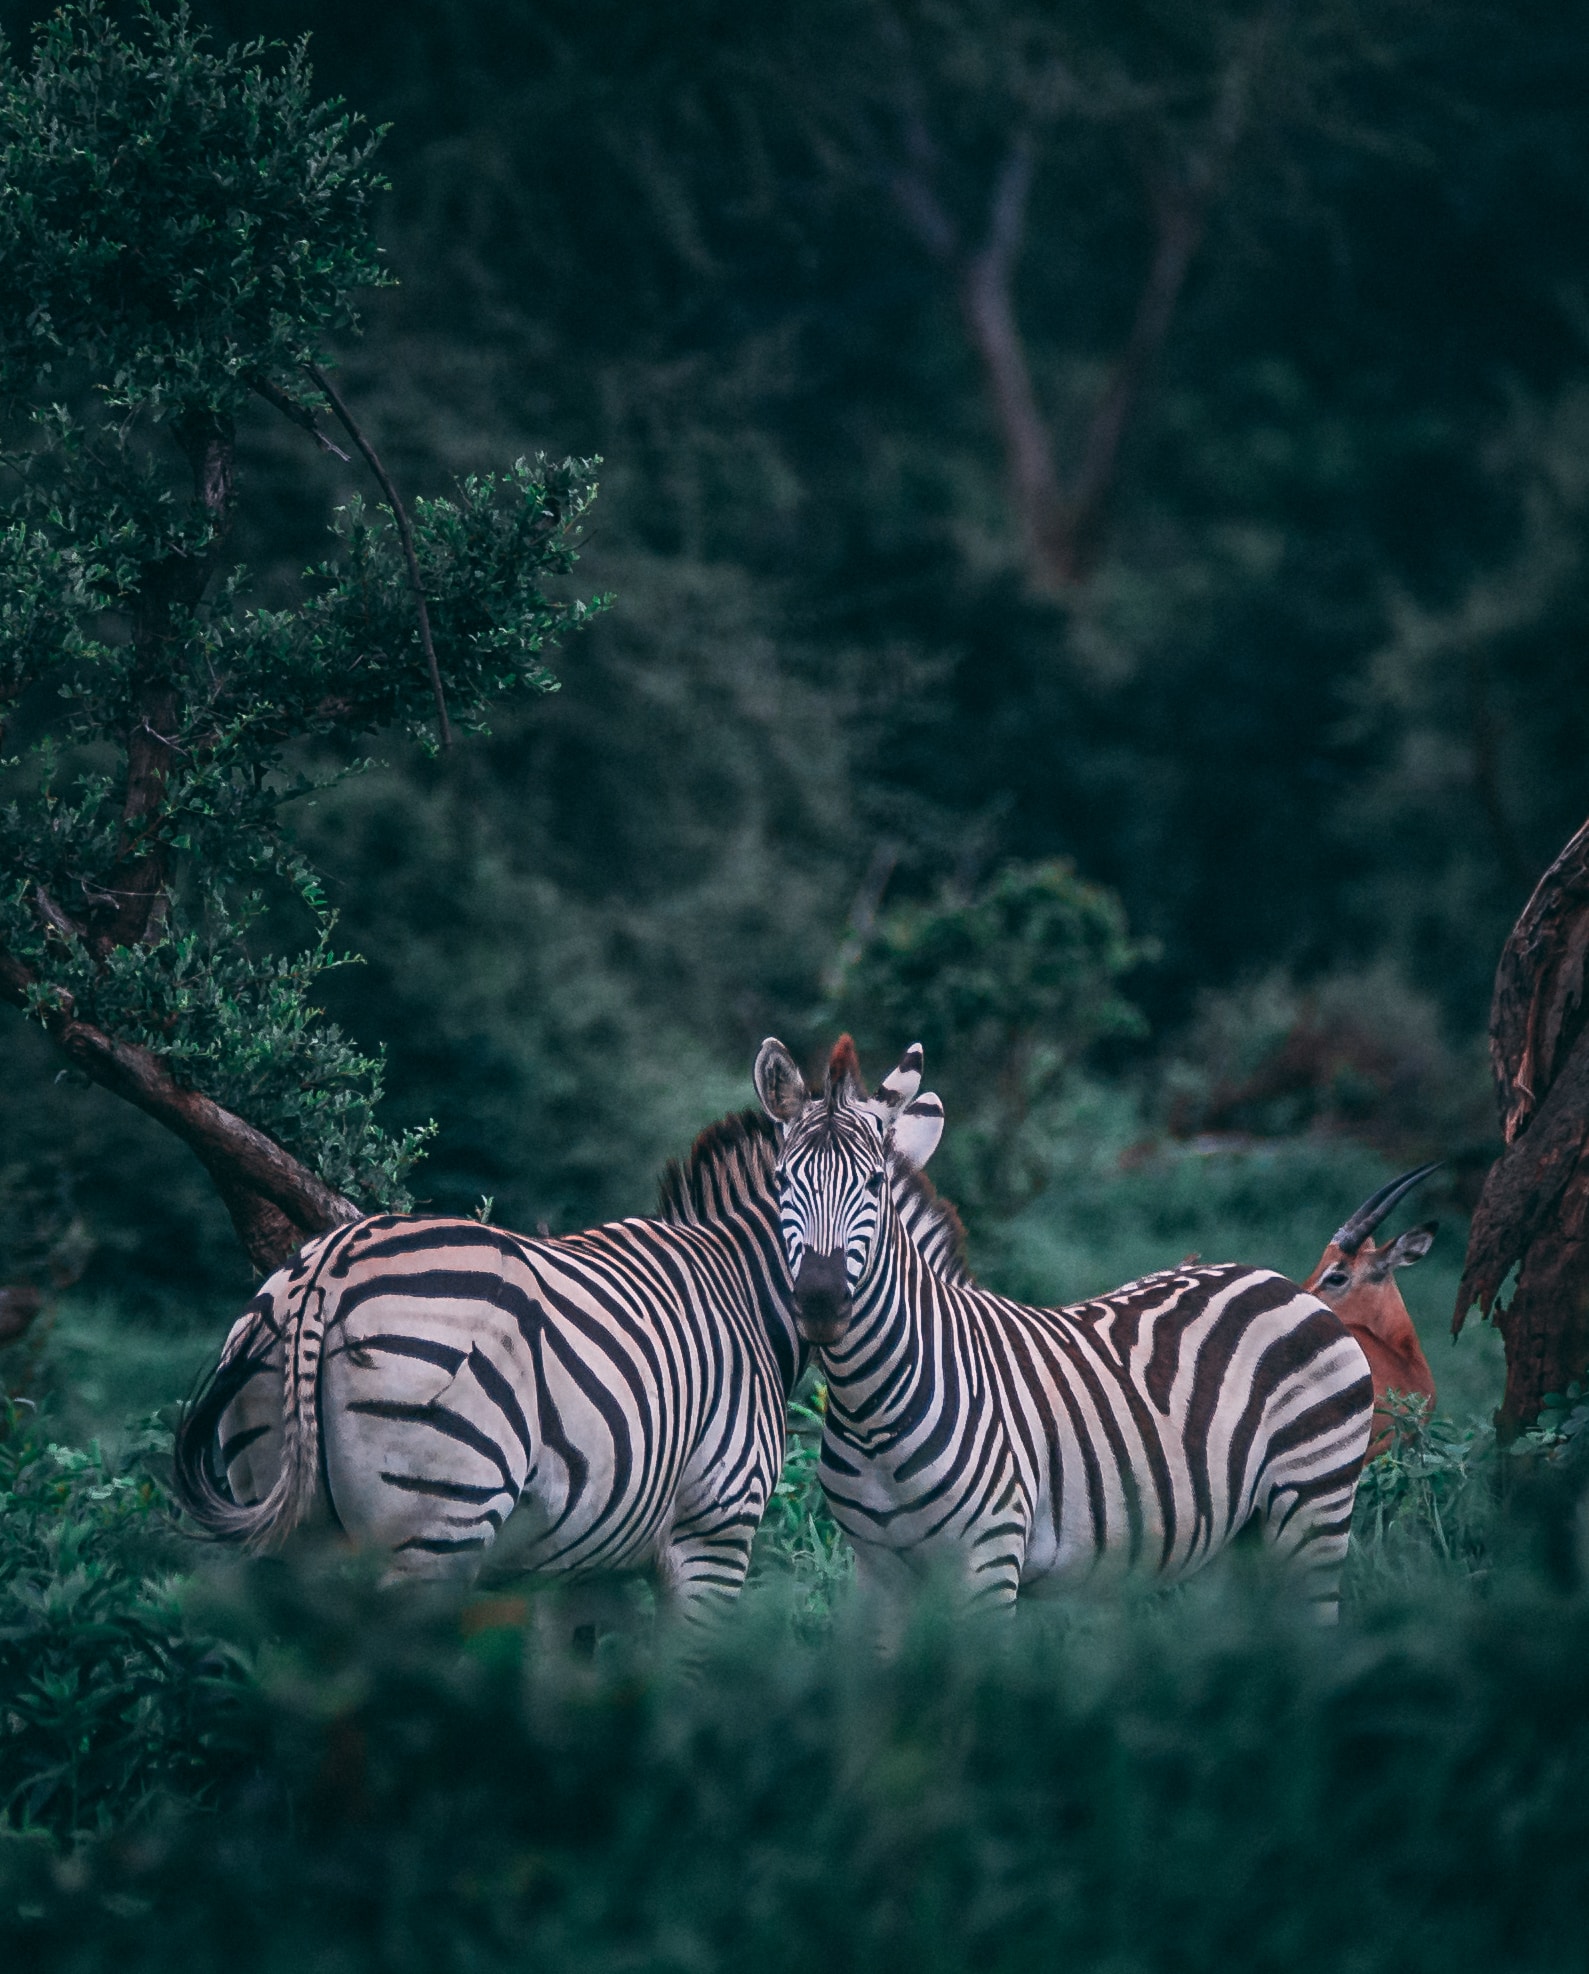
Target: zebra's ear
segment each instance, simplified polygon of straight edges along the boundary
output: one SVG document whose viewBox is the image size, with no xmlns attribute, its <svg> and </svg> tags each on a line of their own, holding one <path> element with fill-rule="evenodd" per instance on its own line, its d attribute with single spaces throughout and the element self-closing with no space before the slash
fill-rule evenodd
<svg viewBox="0 0 1589 1974">
<path fill-rule="evenodd" d="M 925 1166 L 940 1141 L 944 1126 L 944 1114 L 941 1100 L 933 1093 L 925 1091 L 908 1104 L 894 1122 L 890 1139 L 892 1155 L 895 1162 L 901 1161 L 918 1170 Z"/>
<path fill-rule="evenodd" d="M 916 1096 L 924 1070 L 924 1057 L 920 1042 L 911 1045 L 905 1052 L 896 1066 L 879 1085 L 874 1101 L 890 1111 L 900 1111 Z"/>
<path fill-rule="evenodd" d="M 769 1036 L 762 1042 L 754 1067 L 753 1076 L 756 1090 L 763 1107 L 772 1118 L 782 1124 L 790 1123 L 809 1099 L 809 1092 L 799 1069 L 781 1041 Z"/>
</svg>

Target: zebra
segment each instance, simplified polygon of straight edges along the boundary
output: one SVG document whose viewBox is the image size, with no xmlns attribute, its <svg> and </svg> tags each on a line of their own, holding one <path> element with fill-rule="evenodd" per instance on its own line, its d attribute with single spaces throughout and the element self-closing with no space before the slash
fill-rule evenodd
<svg viewBox="0 0 1589 1974">
<path fill-rule="evenodd" d="M 1274 1271 L 1243 1266 L 1182 1265 L 1069 1308 L 1031 1308 L 925 1268 L 901 1228 L 889 1175 L 931 1153 L 943 1122 L 898 1104 L 895 1093 L 920 1081 L 921 1046 L 913 1045 L 876 1098 L 865 1097 L 850 1037 L 835 1046 L 821 1091 L 814 1096 L 777 1038 L 764 1041 L 753 1071 L 760 1101 L 783 1135 L 777 1170 L 782 1235 L 794 1281 L 797 1330 L 818 1351 L 828 1390 L 819 1476 L 835 1519 L 854 1545 L 858 1582 L 894 1592 L 930 1567 L 948 1567 L 971 1600 L 1009 1606 L 1026 1584 L 1045 1591 L 1137 1564 L 1169 1581 L 1197 1569 L 1250 1522 L 1299 1573 L 1321 1618 L 1334 1619 L 1355 1493 L 1369 1439 L 1374 1394 L 1366 1358 L 1331 1308 Z"/>
<path fill-rule="evenodd" d="M 473 1576 L 512 1516 L 507 1548 L 522 1571 L 580 1578 L 649 1568 L 663 1593 L 690 1611 L 743 1585 L 755 1530 L 783 1465 L 786 1401 L 809 1356 L 797 1329 L 773 1192 L 776 1131 L 755 1110 L 711 1125 L 662 1177 L 660 1215 L 534 1240 L 470 1219 L 374 1215 L 318 1235 L 269 1278 L 233 1326 L 217 1364 L 187 1405 L 175 1439 L 176 1498 L 204 1530 L 269 1551 L 317 1511 L 361 1545 L 388 1553 L 388 1576 Z M 900 1213 L 932 1268 L 964 1273 L 958 1218 L 922 1178 L 901 1172 Z"/>
</svg>

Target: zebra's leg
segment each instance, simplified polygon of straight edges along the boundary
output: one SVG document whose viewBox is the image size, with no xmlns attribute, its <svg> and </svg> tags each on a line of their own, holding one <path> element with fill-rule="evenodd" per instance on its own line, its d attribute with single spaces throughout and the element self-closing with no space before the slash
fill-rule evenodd
<svg viewBox="0 0 1589 1974">
<path fill-rule="evenodd" d="M 857 1592 L 868 1606 L 868 1618 L 877 1650 L 882 1658 L 892 1658 L 902 1645 L 912 1605 L 921 1588 L 921 1577 L 902 1554 L 885 1546 L 851 1538 Z"/>
<path fill-rule="evenodd" d="M 594 1657 L 602 1635 L 635 1632 L 636 1608 L 633 1594 L 634 1578 L 617 1575 L 586 1576 L 545 1579 L 529 1599 L 533 1634 L 542 1654 L 567 1654 L 586 1661 Z"/>
<path fill-rule="evenodd" d="M 748 1572 L 756 1520 L 738 1518 L 706 1527 L 674 1529 L 658 1549 L 654 1571 L 658 1591 L 665 1603 L 691 1622 L 705 1621 L 725 1609 L 739 1594 Z"/>
<path fill-rule="evenodd" d="M 1334 1473 L 1306 1482 L 1280 1481 L 1270 1490 L 1260 1512 L 1264 1540 L 1302 1590 L 1303 1597 L 1322 1624 L 1338 1622 L 1340 1580 L 1347 1554 L 1359 1464 L 1348 1474 Z"/>
<path fill-rule="evenodd" d="M 924 1585 L 937 1579 L 951 1599 L 977 1611 L 1011 1612 L 1017 1599 L 1025 1553 L 1024 1540 L 1011 1539 L 1019 1532 L 999 1526 L 964 1549 L 945 1556 L 937 1573 L 887 1546 L 852 1539 L 858 1589 L 882 1611 L 902 1618 L 907 1606 Z"/>
</svg>

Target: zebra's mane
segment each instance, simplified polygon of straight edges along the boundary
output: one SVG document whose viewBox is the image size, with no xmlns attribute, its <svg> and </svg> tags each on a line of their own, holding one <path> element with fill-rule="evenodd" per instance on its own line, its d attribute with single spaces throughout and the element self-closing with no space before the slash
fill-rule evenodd
<svg viewBox="0 0 1589 1974">
<path fill-rule="evenodd" d="M 777 1129 L 761 1111 L 750 1109 L 719 1119 L 701 1131 L 684 1160 L 669 1159 L 659 1180 L 659 1217 L 672 1224 L 695 1225 L 721 1218 L 747 1197 L 770 1195 L 778 1151 Z"/>
<path fill-rule="evenodd" d="M 659 1183 L 659 1217 L 674 1225 L 698 1225 L 724 1218 L 748 1198 L 769 1196 L 779 1143 L 776 1127 L 761 1111 L 750 1109 L 723 1118 L 702 1130 L 684 1160 L 668 1160 Z M 944 1280 L 970 1286 L 973 1280 L 965 1259 L 965 1229 L 955 1208 L 917 1168 L 900 1165 L 892 1173 L 892 1191 L 905 1230 L 931 1269 Z"/>
<path fill-rule="evenodd" d="M 966 1258 L 966 1233 L 955 1205 L 938 1193 L 931 1181 L 918 1168 L 902 1165 L 892 1171 L 892 1189 L 896 1207 L 908 1235 L 931 1270 L 946 1282 L 967 1287 L 976 1286 Z"/>
</svg>

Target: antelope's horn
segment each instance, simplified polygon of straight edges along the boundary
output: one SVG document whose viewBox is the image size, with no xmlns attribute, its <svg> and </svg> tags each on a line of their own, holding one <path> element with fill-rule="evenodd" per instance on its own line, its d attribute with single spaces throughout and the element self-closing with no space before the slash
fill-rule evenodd
<svg viewBox="0 0 1589 1974">
<path fill-rule="evenodd" d="M 1443 1161 L 1431 1161 L 1402 1175 L 1372 1194 L 1340 1228 L 1333 1237 L 1333 1244 L 1347 1255 L 1353 1255 L 1402 1198 L 1424 1179 L 1440 1167 Z"/>
</svg>

